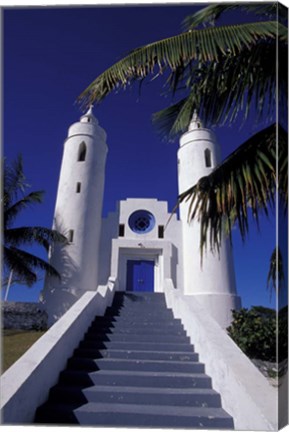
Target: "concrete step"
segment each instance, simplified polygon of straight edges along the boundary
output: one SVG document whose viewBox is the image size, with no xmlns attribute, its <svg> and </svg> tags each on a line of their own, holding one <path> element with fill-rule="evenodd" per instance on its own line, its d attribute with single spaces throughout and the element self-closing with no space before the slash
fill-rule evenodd
<svg viewBox="0 0 289 432">
<path fill-rule="evenodd" d="M 151 304 L 152 305 L 141 304 L 136 306 L 132 306 L 128 304 L 123 304 L 121 305 L 116 305 L 118 306 L 112 305 L 107 308 L 107 312 L 112 311 L 114 311 L 124 313 L 131 313 L 133 314 L 138 312 L 143 313 L 157 313 L 157 310 L 158 311 L 164 314 L 169 315 L 171 316 L 173 313 L 171 308 L 167 308 L 165 305 Z"/>
<path fill-rule="evenodd" d="M 164 297 L 162 298 L 153 299 L 145 298 L 147 299 L 142 298 L 138 298 L 138 300 L 132 300 L 128 298 L 119 299 L 115 299 L 111 305 L 109 306 L 113 308 L 124 307 L 131 310 L 139 309 L 148 310 L 151 308 L 153 308 L 157 307 L 162 310 L 169 310 L 171 309 L 167 307 L 166 302 Z"/>
<path fill-rule="evenodd" d="M 86 388 L 56 385 L 50 390 L 50 397 L 53 402 L 62 402 L 64 401 L 77 403 L 96 402 L 104 402 L 133 404 L 154 405 L 182 406 L 201 407 L 221 407 L 221 402 L 220 395 L 212 389 L 204 389 L 158 388 L 142 387 L 142 388 L 123 386 L 119 387 L 115 386 L 103 386 L 99 385 Z"/>
<path fill-rule="evenodd" d="M 113 304 L 107 308 L 107 312 L 111 311 L 120 312 L 126 312 L 135 313 L 136 311 L 148 313 L 152 312 L 154 313 L 158 310 L 161 312 L 165 313 L 165 312 L 171 315 L 172 313 L 172 309 L 167 307 L 165 303 L 145 303 L 133 304 L 127 303 L 123 303 Z"/>
<path fill-rule="evenodd" d="M 202 373 L 190 373 L 168 372 L 146 372 L 132 371 L 106 370 L 100 370 L 96 372 L 87 372 L 71 370 L 65 370 L 59 374 L 61 375 L 59 381 L 61 384 L 90 386 L 95 385 L 106 385 L 146 387 L 188 388 L 210 388 L 211 384 L 211 378 Z"/>
<path fill-rule="evenodd" d="M 147 342 L 156 343 L 160 342 L 165 343 L 165 342 L 170 343 L 190 343 L 190 338 L 184 334 L 182 335 L 171 335 L 173 334 L 166 335 L 159 334 L 125 333 L 97 333 L 91 330 L 86 332 L 84 338 L 85 340 L 104 341 L 130 342 Z"/>
<path fill-rule="evenodd" d="M 160 302 L 165 304 L 165 297 L 164 293 L 128 293 L 129 292 L 124 293 L 124 292 L 120 293 L 116 292 L 114 296 L 114 300 L 113 301 L 114 303 L 119 302 L 126 302 L 130 304 L 135 305 L 139 303 L 156 303 Z"/>
<path fill-rule="evenodd" d="M 136 325 L 149 326 L 153 327 L 161 325 L 170 326 L 174 327 L 176 325 L 182 325 L 181 320 L 179 319 L 161 319 L 159 318 L 154 320 L 150 319 L 139 321 L 138 317 L 130 318 L 119 316 L 108 316 L 96 316 L 92 322 L 92 325 L 97 324 L 95 325 L 102 324 L 100 325 L 109 324 L 117 325 L 124 324 L 129 326 Z"/>
<path fill-rule="evenodd" d="M 115 305 L 129 304 L 132 307 L 136 307 L 142 304 L 145 306 L 147 305 L 151 305 L 158 304 L 161 306 L 166 306 L 166 300 L 164 294 L 163 296 L 159 295 L 161 296 L 155 296 L 151 297 L 147 296 L 136 296 L 138 297 L 127 296 L 119 297 L 115 296 L 112 304 Z"/>
<path fill-rule="evenodd" d="M 67 369 L 88 371 L 109 370 L 139 371 L 164 372 L 200 373 L 205 373 L 204 365 L 200 362 L 182 361 L 147 360 L 115 359 L 100 359 L 94 360 L 89 358 L 75 357 L 71 357 L 67 363 Z"/>
<path fill-rule="evenodd" d="M 121 307 L 125 307 L 132 310 L 139 309 L 144 309 L 148 310 L 151 308 L 159 307 L 158 308 L 164 310 L 168 310 L 172 309 L 167 307 L 166 302 L 164 298 L 156 299 L 158 300 L 146 299 L 140 299 L 136 301 L 131 301 L 130 299 L 126 298 L 124 299 L 116 300 L 108 307 L 114 307 L 116 308 Z"/>
<path fill-rule="evenodd" d="M 74 351 L 74 355 L 77 357 L 91 358 L 96 359 L 102 358 L 125 359 L 134 359 L 136 360 L 141 359 L 154 360 L 177 361 L 192 361 L 197 362 L 199 359 L 198 353 L 193 352 L 190 345 L 190 351 L 186 352 L 155 351 L 151 351 L 147 350 L 141 351 L 133 350 L 135 351 L 128 350 L 106 349 L 97 350 L 93 349 L 78 348 Z"/>
<path fill-rule="evenodd" d="M 75 410 L 74 414 L 81 425 L 101 425 L 112 426 L 157 427 L 182 428 L 186 427 L 195 428 L 216 428 L 229 429 L 233 427 L 233 423 L 232 419 L 225 411 L 220 408 L 179 407 L 163 406 L 156 405 L 146 406 L 134 404 L 121 404 L 89 403 Z"/>
<path fill-rule="evenodd" d="M 133 318 L 125 318 L 121 316 L 119 317 L 115 317 L 115 320 L 108 320 L 107 317 L 104 317 L 103 320 L 95 321 L 91 323 L 91 326 L 99 326 L 112 325 L 118 328 L 135 328 L 133 327 L 140 328 L 149 329 L 153 330 L 155 328 L 160 328 L 158 327 L 165 328 L 180 328 L 178 323 L 171 324 L 172 319 L 165 319 L 151 320 L 153 321 L 147 320 L 148 321 L 138 319 L 137 317 Z"/>
<path fill-rule="evenodd" d="M 186 335 L 186 333 L 181 326 L 164 326 L 166 325 L 156 327 L 139 325 L 137 326 L 122 325 L 122 326 L 103 325 L 103 326 L 94 324 L 88 328 L 88 332 L 94 332 L 98 333 L 103 332 L 109 334 L 113 333 L 116 334 L 138 334 L 140 333 L 145 335 L 147 334 L 176 335 Z"/>
<path fill-rule="evenodd" d="M 140 321 L 146 321 L 153 320 L 158 321 L 162 319 L 174 319 L 172 311 L 170 310 L 155 308 L 155 310 L 147 309 L 149 310 L 144 310 L 143 308 L 131 310 L 129 308 L 117 310 L 108 308 L 104 316 L 107 317 L 113 317 L 115 318 L 121 316 L 124 320 L 124 318 L 129 319 L 133 319 L 137 318 Z"/>
<path fill-rule="evenodd" d="M 148 298 L 153 298 L 164 297 L 164 293 L 157 292 L 139 291 L 133 291 L 135 292 L 127 291 L 116 291 L 115 293 L 115 297 L 135 298 L 141 297 Z"/>
<path fill-rule="evenodd" d="M 79 345 L 79 348 L 104 349 L 111 349 L 137 351 L 146 351 L 144 350 L 153 351 L 159 351 L 182 352 L 193 352 L 194 346 L 187 343 L 176 343 L 154 342 L 143 342 L 113 341 L 108 341 L 86 340 L 82 340 Z"/>
<path fill-rule="evenodd" d="M 150 309 L 154 309 L 158 308 L 161 310 L 171 310 L 171 308 L 168 308 L 164 299 L 161 300 L 163 301 L 140 301 L 134 302 L 127 300 L 115 302 L 114 301 L 110 307 L 111 308 L 115 308 L 115 309 L 119 308 L 123 308 L 133 310 L 144 310 L 149 311 Z"/>
<path fill-rule="evenodd" d="M 99 403 L 91 402 L 79 407 L 67 404 L 51 404 L 46 406 L 46 415 L 49 423 L 68 424 L 80 424 L 84 426 L 102 426 L 161 428 L 183 428 L 206 429 L 233 429 L 234 427 L 232 418 L 221 408 L 179 407 L 156 405 L 121 404 Z"/>
</svg>

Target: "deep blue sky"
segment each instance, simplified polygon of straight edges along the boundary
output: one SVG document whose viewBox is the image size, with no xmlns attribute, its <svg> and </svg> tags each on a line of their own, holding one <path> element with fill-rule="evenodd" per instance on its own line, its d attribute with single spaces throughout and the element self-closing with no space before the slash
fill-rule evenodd
<svg viewBox="0 0 289 432">
<path fill-rule="evenodd" d="M 196 10 L 198 6 L 153 6 L 118 7 L 14 8 L 4 10 L 4 154 L 11 162 L 19 152 L 23 154 L 25 174 L 33 190 L 46 190 L 44 204 L 27 211 L 17 223 L 23 225 L 39 225 L 51 227 L 64 140 L 69 126 L 83 114 L 75 103 L 76 98 L 96 76 L 129 51 L 139 46 L 180 32 L 182 20 Z M 168 201 L 170 210 L 174 207 L 177 196 L 177 184 L 176 155 L 178 143 L 162 143 L 151 125 L 151 114 L 170 103 L 170 98 L 161 97 L 163 80 L 157 79 L 153 83 L 145 82 L 139 98 L 138 87 L 134 86 L 128 91 L 109 96 L 94 112 L 101 125 L 107 131 L 109 149 L 104 203 L 103 208 L 104 215 L 114 210 L 116 201 L 128 197 L 148 197 Z M 237 287 L 245 307 L 259 304 L 275 307 L 274 300 L 270 304 L 266 283 L 269 259 L 275 243 L 275 220 L 273 216 L 270 221 L 262 219 L 260 233 L 252 226 L 247 242 L 243 246 L 238 231 L 234 231 L 234 250 Z M 229 128 L 214 128 L 225 156 L 249 137 L 253 131 L 250 123 L 240 131 L 236 125 Z M 43 282 L 31 288 L 12 286 L 9 300 L 36 301 Z"/>
</svg>

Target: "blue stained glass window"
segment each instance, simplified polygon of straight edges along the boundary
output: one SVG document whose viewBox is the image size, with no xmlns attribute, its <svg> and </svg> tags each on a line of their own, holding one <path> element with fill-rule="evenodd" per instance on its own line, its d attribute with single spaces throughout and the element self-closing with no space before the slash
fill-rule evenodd
<svg viewBox="0 0 289 432">
<path fill-rule="evenodd" d="M 149 211 L 145 210 L 139 210 L 133 213 L 132 213 L 129 219 L 129 225 L 132 231 L 139 234 L 144 234 L 149 232 L 154 228 L 155 224 L 155 219 L 154 217 Z"/>
</svg>

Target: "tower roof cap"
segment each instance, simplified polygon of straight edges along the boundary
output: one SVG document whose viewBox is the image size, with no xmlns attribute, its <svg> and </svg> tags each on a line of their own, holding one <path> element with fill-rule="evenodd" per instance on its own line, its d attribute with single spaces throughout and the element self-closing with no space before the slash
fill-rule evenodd
<svg viewBox="0 0 289 432">
<path fill-rule="evenodd" d="M 86 113 L 82 116 L 81 115 L 80 122 L 83 123 L 88 123 L 90 122 L 94 124 L 98 124 L 98 122 L 96 118 L 93 113 L 93 105 L 91 104 L 88 109 Z"/>
<path fill-rule="evenodd" d="M 202 122 L 201 121 L 199 117 L 196 108 L 193 113 L 193 115 L 188 128 L 188 131 L 192 131 L 191 130 L 203 128 Z"/>
</svg>

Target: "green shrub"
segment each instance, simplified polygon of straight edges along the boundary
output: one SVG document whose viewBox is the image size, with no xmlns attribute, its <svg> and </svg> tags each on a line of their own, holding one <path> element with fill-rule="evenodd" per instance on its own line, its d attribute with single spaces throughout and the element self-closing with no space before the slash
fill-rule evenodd
<svg viewBox="0 0 289 432">
<path fill-rule="evenodd" d="M 233 320 L 231 325 L 227 328 L 228 333 L 234 341 L 247 356 L 252 359 L 258 359 L 272 362 L 276 362 L 276 329 L 277 319 L 275 310 L 258 306 L 260 307 L 254 306 L 250 310 L 243 308 L 238 311 L 233 311 Z"/>
<path fill-rule="evenodd" d="M 278 337 L 278 352 L 279 362 L 284 361 L 282 360 L 288 359 L 288 306 L 286 306 L 279 311 L 278 318 L 278 328 L 279 332 Z"/>
</svg>

